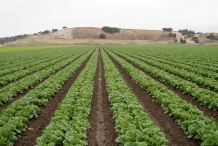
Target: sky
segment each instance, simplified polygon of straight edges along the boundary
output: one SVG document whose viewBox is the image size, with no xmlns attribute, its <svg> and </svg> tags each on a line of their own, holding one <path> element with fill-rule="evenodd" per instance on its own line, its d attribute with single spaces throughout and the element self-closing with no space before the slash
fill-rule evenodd
<svg viewBox="0 0 218 146">
<path fill-rule="evenodd" d="M 63 25 L 68 28 L 79 27 L 101 27 L 106 26 L 130 29 L 137 29 L 160 30 L 165 27 L 170 27 L 174 30 L 185 29 L 193 30 L 196 32 L 218 32 L 218 18 L 217 14 L 218 0 L 0 0 L 0 37 L 8 37 L 17 35 L 37 33 L 40 31 L 56 29 L 62 29 Z"/>
</svg>

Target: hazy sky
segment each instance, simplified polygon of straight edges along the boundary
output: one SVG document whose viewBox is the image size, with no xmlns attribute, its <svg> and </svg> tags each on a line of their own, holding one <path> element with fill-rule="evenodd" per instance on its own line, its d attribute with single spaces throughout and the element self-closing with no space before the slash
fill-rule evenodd
<svg viewBox="0 0 218 146">
<path fill-rule="evenodd" d="M 0 37 L 6 37 L 24 34 L 36 33 L 40 31 L 55 29 L 62 29 L 63 25 L 69 28 L 74 27 L 82 27 L 86 26 L 93 27 L 100 27 L 107 26 L 125 28 L 159 30 L 165 27 L 170 27 L 177 31 L 179 29 L 186 29 L 193 30 L 196 32 L 218 32 L 218 9 L 217 11 L 218 4 L 218 0 L 0 0 Z"/>
</svg>

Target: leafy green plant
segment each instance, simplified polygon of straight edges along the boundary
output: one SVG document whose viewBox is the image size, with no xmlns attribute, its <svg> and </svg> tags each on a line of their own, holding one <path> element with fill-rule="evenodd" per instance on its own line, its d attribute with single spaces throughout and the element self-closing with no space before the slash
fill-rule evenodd
<svg viewBox="0 0 218 146">
<path fill-rule="evenodd" d="M 168 73 L 164 71 L 162 71 L 168 69 L 168 70 L 173 69 L 169 66 L 164 64 L 153 62 L 152 60 L 148 60 L 149 64 L 155 65 L 163 69 L 161 70 L 157 68 L 147 64 L 146 63 L 132 57 L 131 56 L 133 55 L 125 55 L 125 53 L 119 53 L 117 52 L 119 55 L 130 61 L 134 64 L 138 66 L 147 72 L 148 72 L 154 76 L 159 78 L 162 82 L 167 83 L 173 86 L 192 96 L 202 105 L 206 105 L 211 109 L 216 110 L 218 109 L 218 105 L 217 103 L 218 99 L 218 95 L 216 93 L 209 90 L 198 88 L 198 86 L 190 82 Z M 217 85 L 212 81 L 208 81 L 204 83 L 206 83 L 209 85 L 213 86 L 213 90 L 217 88 Z M 175 71 L 177 70 L 176 68 L 174 73 L 177 72 L 177 74 L 185 74 L 184 76 L 189 76 L 188 72 L 186 75 L 183 70 Z M 191 76 L 190 74 L 189 80 L 191 80 L 192 77 L 196 75 Z M 197 78 L 196 76 L 196 80 L 201 80 L 201 78 Z M 145 60 L 144 58 L 138 57 L 139 58 L 143 60 Z M 136 57 L 135 54 L 134 57 Z M 207 97 L 209 98 L 204 98 Z"/>
<path fill-rule="evenodd" d="M 87 130 L 90 126 L 88 120 L 88 116 L 91 109 L 91 103 L 93 91 L 94 82 L 94 78 L 97 66 L 98 56 L 98 51 L 96 50 L 90 59 L 86 66 L 80 74 L 59 106 L 54 115 L 52 119 L 50 124 L 45 128 L 41 137 L 37 138 L 37 145 L 87 145 L 85 140 L 87 136 Z"/>
<path fill-rule="evenodd" d="M 208 144 L 213 145 L 217 145 L 218 141 L 216 137 L 218 136 L 218 126 L 216 122 L 211 118 L 203 115 L 203 112 L 199 110 L 194 106 L 184 100 L 183 100 L 171 91 L 167 89 L 167 88 L 156 81 L 147 76 L 142 72 L 133 67 L 133 66 L 113 53 L 109 51 L 108 51 L 110 54 L 121 66 L 132 78 L 141 88 L 145 90 L 151 95 L 155 102 L 157 102 L 165 111 L 167 113 L 174 118 L 177 123 L 183 128 L 185 134 L 187 134 L 189 138 L 192 138 L 196 140 L 202 145 Z"/>
<path fill-rule="evenodd" d="M 115 129 L 118 133 L 118 136 L 115 142 L 119 142 L 121 146 L 122 145 L 168 145 L 168 141 L 166 140 L 164 135 L 156 125 L 152 122 L 148 116 L 143 110 L 142 106 L 138 102 L 133 94 L 125 83 L 118 71 L 102 49 L 102 55 L 104 66 L 106 83 L 108 95 L 109 100 L 112 106 L 112 109 L 116 125 Z M 121 90 L 116 90 L 119 88 Z"/>
<path fill-rule="evenodd" d="M 60 71 L 56 74 L 49 78 L 44 82 L 31 91 L 23 97 L 12 103 L 8 108 L 3 110 L 2 114 L 0 116 L 0 134 L 3 135 L 3 131 L 5 133 L 10 133 L 10 135 L 6 135 L 2 137 L 0 143 L 4 143 L 4 142 L 12 144 L 15 139 L 20 132 L 23 131 L 28 127 L 28 123 L 31 118 L 36 118 L 39 107 L 46 104 L 48 100 L 52 98 L 53 96 L 60 88 L 64 83 L 81 65 L 88 57 L 93 49 L 91 49 L 91 50 L 83 55 L 78 59 Z M 61 135 L 60 131 L 58 134 Z M 59 138 L 58 136 L 57 141 Z"/>
</svg>

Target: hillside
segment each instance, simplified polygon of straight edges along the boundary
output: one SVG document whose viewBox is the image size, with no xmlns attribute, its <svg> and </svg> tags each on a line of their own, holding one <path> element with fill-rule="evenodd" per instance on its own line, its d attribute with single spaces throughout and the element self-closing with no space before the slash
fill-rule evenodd
<svg viewBox="0 0 218 146">
<path fill-rule="evenodd" d="M 82 44 L 175 44 L 173 36 L 172 38 L 168 36 L 169 32 L 164 32 L 161 30 L 153 30 L 131 29 L 120 29 L 120 33 L 108 33 L 104 32 L 101 28 L 93 27 L 74 27 L 76 28 L 71 28 L 60 30 L 56 32 L 52 32 L 49 34 L 38 34 L 36 35 L 30 34 L 28 38 L 22 39 L 12 42 L 5 44 L 6 46 L 33 45 L 61 45 Z M 206 43 L 211 44 L 218 44 L 217 41 L 210 41 L 207 39 L 205 34 L 203 34 L 198 37 L 206 42 Z M 100 39 L 99 36 L 102 32 L 106 35 L 106 39 Z M 180 33 L 175 31 L 178 40 L 182 37 L 183 37 Z M 187 44 L 195 44 L 191 39 L 187 39 Z"/>
<path fill-rule="evenodd" d="M 130 29 L 122 29 L 121 28 L 120 33 L 108 33 L 104 32 L 101 28 L 91 27 L 78 27 L 74 28 L 69 28 L 64 30 L 60 30 L 57 32 L 52 33 L 45 35 L 30 36 L 33 38 L 47 38 L 66 39 L 90 39 L 99 39 L 99 35 L 102 33 L 104 33 L 105 34 L 107 39 L 111 39 L 128 40 L 168 40 L 169 38 L 167 37 L 168 33 L 160 30 L 148 30 Z"/>
</svg>

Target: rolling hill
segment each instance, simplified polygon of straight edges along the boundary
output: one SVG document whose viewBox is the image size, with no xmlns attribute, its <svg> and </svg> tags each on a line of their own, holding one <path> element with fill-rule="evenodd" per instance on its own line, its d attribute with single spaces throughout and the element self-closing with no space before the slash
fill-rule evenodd
<svg viewBox="0 0 218 146">
<path fill-rule="evenodd" d="M 34 45 L 61 45 L 82 44 L 179 44 L 175 42 L 174 43 L 174 38 L 168 36 L 169 32 L 164 32 L 161 30 L 153 30 L 131 29 L 120 29 L 120 33 L 108 33 L 104 32 L 101 28 L 93 27 L 76 27 L 74 28 L 70 28 L 59 30 L 56 32 L 52 32 L 48 34 L 30 34 L 28 35 L 29 37 L 5 44 L 5 46 L 13 46 Z M 202 34 L 198 37 L 203 40 L 208 44 L 218 44 L 218 42 L 216 41 L 210 41 L 206 38 L 206 34 Z M 185 38 L 181 34 L 181 33 L 175 31 L 171 33 L 176 33 L 178 41 L 181 37 Z M 102 32 L 106 35 L 106 39 L 100 39 L 99 36 Z M 192 40 L 188 38 L 187 41 L 188 44 L 195 44 Z"/>
</svg>

